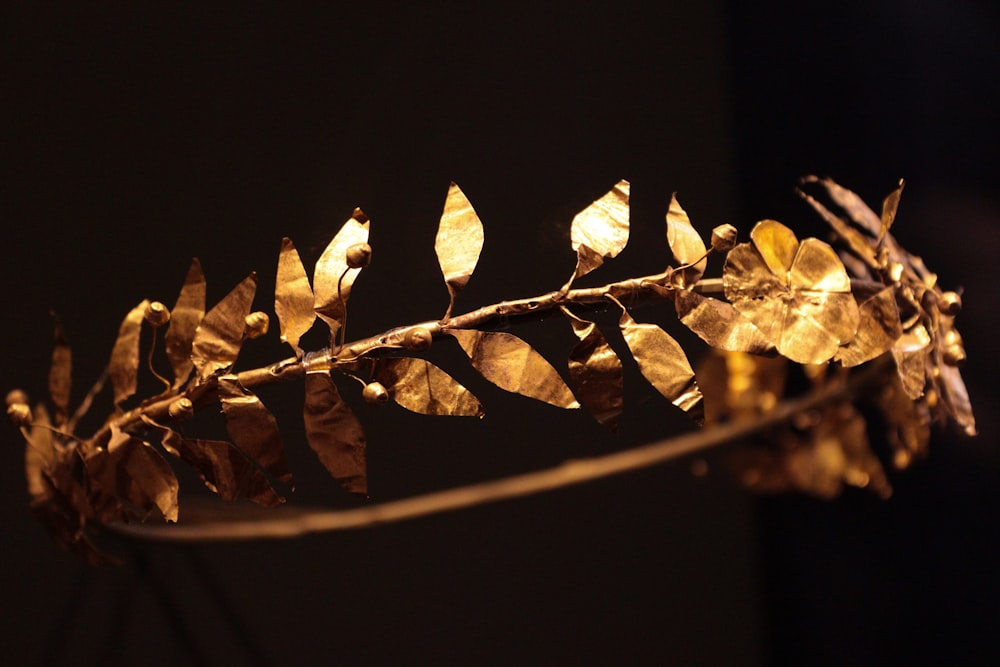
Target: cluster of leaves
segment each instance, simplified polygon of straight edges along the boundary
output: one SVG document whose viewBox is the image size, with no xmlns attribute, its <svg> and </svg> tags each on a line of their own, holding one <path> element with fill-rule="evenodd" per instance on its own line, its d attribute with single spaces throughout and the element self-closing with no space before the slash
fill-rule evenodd
<svg viewBox="0 0 1000 667">
<path fill-rule="evenodd" d="M 457 184 L 449 188 L 434 245 L 450 299 L 442 319 L 402 327 L 352 343 L 345 342 L 348 298 L 355 280 L 370 258 L 369 221 L 360 208 L 345 222 L 316 262 L 311 282 L 292 240 L 283 239 L 278 262 L 274 311 L 293 356 L 268 368 L 233 372 L 243 343 L 267 332 L 268 316 L 252 310 L 257 280 L 252 273 L 206 313 L 206 282 L 198 260 L 193 261 L 173 309 L 144 299 L 122 321 L 107 370 L 116 408 L 96 435 L 83 440 L 72 433 L 100 383 L 71 417 L 69 413 L 70 349 L 58 327 L 49 380 L 53 417 L 41 403 L 31 410 L 18 391 L 8 396 L 9 414 L 24 427 L 28 484 L 34 510 L 64 546 L 97 563 L 107 559 L 89 540 L 86 524 L 178 517 L 178 482 L 164 453 L 192 466 L 210 490 L 227 500 L 246 499 L 269 507 L 285 502 L 277 487 L 294 487 L 277 421 L 253 390 L 258 383 L 301 378 L 305 384 L 304 423 L 308 444 L 331 475 L 349 492 L 366 496 L 365 434 L 361 422 L 341 396 L 337 378 L 361 384 L 368 403 L 391 401 L 422 414 L 476 417 L 483 415 L 481 401 L 449 374 L 420 356 L 437 338 L 453 338 L 483 378 L 505 390 L 565 409 L 585 408 L 598 422 L 613 431 L 623 410 L 623 362 L 596 323 L 584 317 L 580 305 L 599 303 L 620 309 L 618 332 L 643 376 L 664 397 L 699 423 L 756 418 L 774 408 L 783 395 L 789 361 L 803 368 L 816 384 L 842 382 L 850 369 L 880 357 L 892 358 L 898 371 L 877 396 L 899 466 L 925 451 L 931 419 L 957 421 L 969 435 L 975 432 L 971 408 L 956 366 L 965 357 L 953 321 L 960 302 L 957 294 L 941 291 L 921 261 L 901 248 L 890 233 L 901 188 L 888 197 L 879 217 L 855 195 L 828 180 L 806 179 L 820 186 L 851 220 L 842 220 L 811 196 L 802 194 L 823 215 L 844 247 L 840 255 L 828 244 L 815 238 L 800 240 L 783 224 L 765 219 L 752 229 L 749 242 L 735 244 L 735 227 L 717 226 L 707 246 L 674 196 L 666 214 L 666 240 L 676 262 L 662 273 L 594 288 L 574 289 L 573 282 L 622 252 L 629 238 L 629 184 L 623 180 L 572 219 L 571 247 L 578 257 L 574 271 L 562 289 L 538 297 L 500 303 L 453 317 L 456 298 L 475 270 L 484 241 L 482 222 Z M 837 494 L 844 483 L 870 487 L 884 495 L 890 490 L 879 460 L 869 449 L 864 418 L 850 402 L 841 400 L 771 433 L 767 444 L 747 449 L 734 462 L 746 484 L 762 490 L 799 489 L 825 496 Z M 562 313 L 579 341 L 569 353 L 565 377 L 527 342 L 510 333 L 488 330 L 491 319 L 543 309 Z M 660 326 L 636 322 L 620 298 L 638 293 L 673 303 L 679 320 L 713 349 L 697 374 L 680 344 Z M 199 406 L 220 403 L 230 441 L 189 436 L 182 425 Z M 147 369 L 164 384 L 163 392 L 125 410 L 137 391 L 143 326 L 153 329 Z M 707 296 L 706 259 L 712 251 L 726 254 L 721 284 L 725 300 Z M 319 318 L 330 331 L 330 347 L 308 354 L 298 344 Z M 153 362 L 157 332 L 162 326 L 173 380 L 157 375 Z"/>
</svg>

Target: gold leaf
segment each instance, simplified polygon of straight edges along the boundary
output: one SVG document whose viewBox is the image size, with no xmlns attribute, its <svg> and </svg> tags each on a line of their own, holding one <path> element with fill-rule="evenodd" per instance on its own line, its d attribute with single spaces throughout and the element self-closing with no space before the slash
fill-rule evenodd
<svg viewBox="0 0 1000 667">
<path fill-rule="evenodd" d="M 256 289 L 256 274 L 252 273 L 208 312 L 197 327 L 192 345 L 192 362 L 202 380 L 219 371 L 229 370 L 237 358 L 244 339 L 245 319 L 250 312 Z"/>
<path fill-rule="evenodd" d="M 62 426 L 66 421 L 71 388 L 71 375 L 72 359 L 71 350 L 60 321 L 53 312 L 54 328 L 54 341 L 48 378 L 48 385 L 49 393 L 55 409 L 55 426 Z"/>
<path fill-rule="evenodd" d="M 175 522 L 178 515 L 178 482 L 171 468 L 159 453 L 147 443 L 124 432 L 112 424 L 111 436 L 106 449 L 99 450 L 87 458 L 85 463 L 93 499 L 100 516 L 111 519 L 117 512 L 121 517 L 145 519 L 154 508 L 160 511 L 165 520 Z"/>
<path fill-rule="evenodd" d="M 595 323 L 576 317 L 567 309 L 563 309 L 579 341 L 570 354 L 568 364 L 569 372 L 574 392 L 588 412 L 601 424 L 613 432 L 617 430 L 618 420 L 623 410 L 623 367 L 619 358 Z"/>
<path fill-rule="evenodd" d="M 875 358 L 891 349 L 902 334 L 902 330 L 893 287 L 886 287 L 860 304 L 859 309 L 860 322 L 858 330 L 854 338 L 839 349 L 834 359 L 846 367 L 853 367 Z"/>
<path fill-rule="evenodd" d="M 881 220 L 881 226 L 878 238 L 880 244 L 888 234 L 892 226 L 896 216 L 904 185 L 904 181 L 901 179 L 898 187 L 887 196 L 883 201 Z"/>
<path fill-rule="evenodd" d="M 437 232 L 435 243 L 435 250 L 450 296 L 450 304 L 444 319 L 448 319 L 458 293 L 468 282 L 477 264 L 484 242 L 484 232 L 482 223 L 471 204 L 459 187 L 451 182 Z"/>
<path fill-rule="evenodd" d="M 555 369 L 536 351 L 527 343 L 514 335 L 503 332 L 488 332 L 455 329 L 446 332 L 456 339 L 469 358 L 474 368 L 486 379 L 502 389 L 541 401 L 562 408 L 575 409 L 580 407 L 572 392 Z"/>
<path fill-rule="evenodd" d="M 368 242 L 370 225 L 367 217 L 359 207 L 354 212 L 353 216 L 345 222 L 318 259 L 314 271 L 315 310 L 318 316 L 328 324 L 332 337 L 340 329 L 346 313 L 346 304 L 353 284 L 361 268 L 349 268 L 347 260 L 347 251 L 351 246 Z"/>
<path fill-rule="evenodd" d="M 703 423 L 703 397 L 695 378 L 695 374 L 681 346 L 665 331 L 656 325 L 636 323 L 624 308 L 619 323 L 623 337 L 631 352 L 642 374 L 659 393 L 672 403 L 686 412 L 699 424 Z"/>
<path fill-rule="evenodd" d="M 384 357 L 375 361 L 372 373 L 373 378 L 385 386 L 393 400 L 402 407 L 417 413 L 432 415 L 469 416 L 482 417 L 483 411 L 480 402 L 470 391 L 445 372 L 433 364 L 423 359 L 404 357 L 396 358 Z"/>
<path fill-rule="evenodd" d="M 235 376 L 229 375 L 218 378 L 218 394 L 225 418 L 227 431 L 237 447 L 265 471 L 293 488 L 292 474 L 289 470 L 283 442 L 278 431 L 276 420 L 255 394 L 243 387 Z"/>
<path fill-rule="evenodd" d="M 139 364 L 140 336 L 145 311 L 149 303 L 148 299 L 141 302 L 129 312 L 120 324 L 117 338 L 112 351 L 108 369 L 114 393 L 114 402 L 117 406 L 134 394 L 137 388 L 137 377 Z"/>
<path fill-rule="evenodd" d="M 871 269 L 879 269 L 880 265 L 871 242 L 866 236 L 834 214 L 821 203 L 810 195 L 798 190 L 798 194 L 832 227 L 835 232 L 849 247 L 853 253 Z"/>
<path fill-rule="evenodd" d="M 280 505 L 286 500 L 278 495 L 262 471 L 231 443 L 225 441 L 184 438 L 177 431 L 144 418 L 145 422 L 163 433 L 161 443 L 166 451 L 182 460 L 194 469 L 207 487 L 225 501 L 245 498 L 262 506 L 275 507 Z"/>
<path fill-rule="evenodd" d="M 756 326 L 729 303 L 708 297 L 689 290 L 676 290 L 675 307 L 680 321 L 708 344 L 714 348 L 726 351 L 756 354 L 768 354 L 774 352 L 774 345 L 767 340 Z"/>
<path fill-rule="evenodd" d="M 299 344 L 300 337 L 310 329 L 314 322 L 316 315 L 314 309 L 314 296 L 302 261 L 291 239 L 284 237 L 282 242 L 277 271 L 275 291 L 275 312 L 279 320 L 281 340 L 289 344 L 295 350 L 297 358 L 303 356 Z"/>
<path fill-rule="evenodd" d="M 622 179 L 608 192 L 575 216 L 571 224 L 571 246 L 578 254 L 577 267 L 566 288 L 575 278 L 585 275 L 602 264 L 605 258 L 615 258 L 624 248 L 629 238 L 629 207 L 630 185 L 628 181 Z"/>
<path fill-rule="evenodd" d="M 343 401 L 333 380 L 327 372 L 309 372 L 305 378 L 305 388 L 304 421 L 307 440 L 323 465 L 342 487 L 349 492 L 363 495 L 367 493 L 366 437 L 359 421 L 347 404 Z"/>
<path fill-rule="evenodd" d="M 958 369 L 943 363 L 939 368 L 939 381 L 942 389 L 941 393 L 948 411 L 962 429 L 967 436 L 976 436 L 977 430 L 971 404 L 965 384 Z"/>
<path fill-rule="evenodd" d="M 165 349 L 174 373 L 174 390 L 183 385 L 190 375 L 193 368 L 192 353 L 192 346 L 198 326 L 205 314 L 206 302 L 206 282 L 199 260 L 195 258 L 189 268 L 183 285 L 171 314 L 170 320 L 165 337 Z"/>
<path fill-rule="evenodd" d="M 42 404 L 38 404 L 33 411 L 33 423 L 27 433 L 25 452 L 25 471 L 29 494 L 34 498 L 46 496 L 48 492 L 48 486 L 44 478 L 46 473 L 51 473 L 58 461 L 58 452 L 55 445 L 49 417 L 47 412 Z"/>
<path fill-rule="evenodd" d="M 931 339 L 929 334 L 923 325 L 917 324 L 910 331 L 904 332 L 892 347 L 892 353 L 896 363 L 898 373 L 905 393 L 913 400 L 919 399 L 924 393 L 926 381 L 926 370 L 929 356 Z"/>
<path fill-rule="evenodd" d="M 880 236 L 883 223 L 882 218 L 878 215 L 864 202 L 862 198 L 852 191 L 839 185 L 831 179 L 810 176 L 803 179 L 803 182 L 819 183 L 825 188 L 831 200 L 844 210 L 853 221 L 875 238 Z"/>
<path fill-rule="evenodd" d="M 802 364 L 822 363 L 832 358 L 842 344 L 854 337 L 859 323 L 858 307 L 850 290 L 850 280 L 842 263 L 828 244 L 811 238 L 799 243 L 788 228 L 774 221 L 765 221 L 757 224 L 751 235 L 753 243 L 738 244 L 727 256 L 723 276 L 725 296 L 739 312 L 750 320 L 783 356 Z"/>
<path fill-rule="evenodd" d="M 692 265 L 685 272 L 686 282 L 691 283 L 697 282 L 704 272 L 707 265 L 707 258 L 704 258 L 707 249 L 702 238 L 691 224 L 688 214 L 680 205 L 674 192 L 666 215 L 667 233 L 667 240 L 675 259 L 682 265 Z"/>
</svg>

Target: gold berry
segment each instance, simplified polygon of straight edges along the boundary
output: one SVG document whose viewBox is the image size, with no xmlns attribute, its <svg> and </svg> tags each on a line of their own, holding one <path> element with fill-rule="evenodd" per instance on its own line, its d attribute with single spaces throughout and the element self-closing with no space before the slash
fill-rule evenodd
<svg viewBox="0 0 1000 667">
<path fill-rule="evenodd" d="M 346 252 L 346 262 L 349 268 L 354 269 L 359 269 L 368 266 L 371 260 L 372 252 L 371 246 L 367 243 L 358 243 L 349 247 Z"/>
<path fill-rule="evenodd" d="M 18 389 L 14 389 L 7 393 L 5 401 L 7 406 L 15 404 L 25 404 L 29 403 L 28 395 L 22 390 Z"/>
<path fill-rule="evenodd" d="M 252 339 L 258 338 L 266 334 L 269 328 L 269 316 L 265 313 L 261 311 L 255 311 L 246 316 L 245 321 L 245 331 L 247 338 Z"/>
<path fill-rule="evenodd" d="M 376 405 L 385 403 L 390 399 L 389 394 L 385 387 L 379 382 L 371 382 L 365 386 L 362 394 L 365 401 L 372 405 Z"/>
<path fill-rule="evenodd" d="M 712 230 L 711 237 L 711 245 L 712 249 L 718 252 L 727 252 L 735 247 L 738 234 L 737 228 L 730 224 L 724 224 L 716 227 Z"/>
<path fill-rule="evenodd" d="M 945 291 L 940 297 L 938 301 L 938 308 L 943 314 L 953 316 L 957 315 L 960 311 L 962 307 L 962 301 L 960 295 L 953 291 Z"/>
<path fill-rule="evenodd" d="M 29 405 L 25 403 L 13 403 L 8 406 L 7 411 L 8 418 L 14 425 L 19 427 L 28 426 L 32 420 L 32 414 Z"/>
<path fill-rule="evenodd" d="M 154 301 L 148 304 L 144 312 L 144 318 L 148 324 L 155 328 L 162 326 L 170 320 L 170 312 L 164 304 L 158 301 Z"/>
</svg>

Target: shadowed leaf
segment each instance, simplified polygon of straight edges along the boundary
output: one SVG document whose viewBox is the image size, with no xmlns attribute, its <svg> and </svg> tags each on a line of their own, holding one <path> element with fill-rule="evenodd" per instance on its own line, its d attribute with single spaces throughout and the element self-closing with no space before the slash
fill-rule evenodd
<svg viewBox="0 0 1000 667">
<path fill-rule="evenodd" d="M 904 392 L 913 400 L 919 399 L 924 393 L 926 381 L 926 371 L 930 349 L 931 337 L 923 325 L 918 324 L 909 331 L 904 332 L 892 347 L 892 352 Z"/>
<path fill-rule="evenodd" d="M 689 290 L 677 290 L 675 298 L 676 311 L 681 322 L 708 344 L 717 349 L 733 352 L 744 352 L 754 354 L 767 354 L 774 352 L 774 346 L 767 340 L 756 326 L 741 314 L 729 303 L 702 295 Z"/>
<path fill-rule="evenodd" d="M 839 349 L 834 359 L 846 367 L 853 367 L 875 358 L 890 350 L 902 334 L 902 329 L 896 303 L 894 286 L 883 289 L 859 305 L 859 314 L 860 320 L 858 330 L 854 338 Z"/>
<path fill-rule="evenodd" d="M 192 346 L 198 326 L 205 314 L 206 302 L 206 282 L 199 260 L 195 258 L 189 268 L 183 285 L 171 314 L 170 320 L 165 337 L 165 349 L 174 373 L 174 389 L 183 385 L 190 375 L 193 368 L 192 355 Z"/>
<path fill-rule="evenodd" d="M 470 391 L 445 372 L 433 364 L 423 359 L 404 357 L 397 358 L 386 357 L 376 360 L 372 374 L 373 378 L 385 386 L 393 400 L 401 406 L 416 413 L 432 415 L 465 416 L 483 417 L 483 411 L 480 402 Z"/>
<path fill-rule="evenodd" d="M 264 506 L 273 507 L 281 505 L 284 501 L 276 492 L 262 471 L 231 443 L 225 441 L 185 438 L 172 429 L 144 419 L 147 424 L 161 431 L 163 448 L 174 456 L 181 459 L 196 471 L 206 487 L 225 500 L 247 499 Z"/>
<path fill-rule="evenodd" d="M 569 355 L 568 366 L 574 393 L 585 408 L 598 422 L 613 432 L 617 431 L 618 420 L 623 410 L 623 368 L 620 360 L 595 323 L 580 319 L 564 308 L 563 313 L 568 317 L 574 333 L 579 340 Z"/>
<path fill-rule="evenodd" d="M 354 245 L 368 242 L 370 225 L 367 216 L 359 209 L 355 209 L 353 217 L 347 220 L 322 253 L 316 264 L 314 272 L 314 287 L 315 295 L 314 308 L 317 315 L 327 323 L 331 332 L 331 336 L 335 335 L 342 325 L 346 311 L 346 304 L 353 284 L 361 268 L 349 269 L 347 262 L 347 249 Z"/>
<path fill-rule="evenodd" d="M 218 394 L 225 418 L 227 431 L 237 447 L 265 471 L 288 485 L 293 486 L 292 474 L 289 469 L 284 446 L 278 430 L 276 420 L 255 394 L 243 387 L 235 376 L 221 376 L 218 381 Z"/>
<path fill-rule="evenodd" d="M 630 185 L 628 181 L 621 180 L 608 192 L 575 216 L 571 225 L 571 246 L 578 254 L 576 269 L 564 289 L 568 289 L 574 279 L 585 275 L 603 264 L 604 258 L 615 258 L 626 246 L 629 236 L 629 205 Z"/>
<path fill-rule="evenodd" d="M 55 409 L 54 421 L 57 427 L 63 425 L 66 421 L 71 388 L 72 357 L 71 350 L 59 318 L 53 312 L 54 328 L 54 341 L 48 378 L 48 387 L 51 400 Z"/>
<path fill-rule="evenodd" d="M 360 423 L 347 404 L 343 402 L 335 383 L 327 372 L 306 373 L 305 386 L 304 422 L 307 440 L 323 465 L 342 487 L 349 492 L 363 495 L 367 493 L 366 438 Z"/>
<path fill-rule="evenodd" d="M 136 518 L 143 520 L 156 508 L 166 521 L 176 521 L 178 513 L 178 482 L 172 470 L 160 454 L 148 444 L 112 426 L 110 439 L 106 449 L 99 449 L 85 460 L 90 488 L 92 503 L 102 518 L 112 518 L 117 514 L 123 518 Z"/>
<path fill-rule="evenodd" d="M 684 272 L 687 283 L 695 283 L 702 275 L 707 265 L 707 258 L 703 258 L 707 250 L 704 241 L 692 225 L 688 215 L 678 202 L 675 192 L 672 196 L 666 218 L 668 243 L 676 260 L 683 265 L 693 265 Z"/>
<path fill-rule="evenodd" d="M 450 296 L 450 304 L 444 319 L 449 317 L 457 295 L 468 282 L 477 264 L 484 242 L 483 226 L 473 207 L 459 187 L 451 182 L 437 232 L 435 243 L 435 250 Z"/>
<path fill-rule="evenodd" d="M 192 345 L 192 360 L 200 378 L 204 379 L 217 372 L 228 370 L 237 359 L 244 340 L 245 318 L 250 312 L 256 289 L 256 273 L 251 273 L 206 314 L 197 328 Z"/>
<path fill-rule="evenodd" d="M 137 378 L 139 363 L 140 337 L 144 314 L 146 309 L 149 304 L 149 300 L 144 300 L 128 313 L 120 325 L 117 338 L 112 351 L 108 369 L 114 393 L 114 402 L 116 407 L 134 394 L 137 388 Z"/>
<path fill-rule="evenodd" d="M 572 392 L 555 369 L 536 351 L 527 343 L 514 335 L 503 332 L 484 332 L 473 330 L 448 330 L 447 333 L 455 338 L 470 359 L 473 366 L 484 378 L 503 389 L 562 408 L 575 409 L 580 407 Z"/>
<path fill-rule="evenodd" d="M 703 397 L 696 381 L 694 372 L 681 346 L 665 331 L 656 325 L 636 323 L 624 308 L 619 324 L 623 336 L 642 374 L 658 392 L 678 407 L 685 411 L 699 424 L 703 423 Z"/>
<path fill-rule="evenodd" d="M 967 436 L 976 436 L 977 430 L 971 404 L 965 384 L 958 369 L 946 364 L 940 364 L 940 380 L 941 392 L 947 409 L 951 416 L 962 429 Z"/>
<path fill-rule="evenodd" d="M 288 343 L 295 351 L 298 357 L 303 356 L 299 344 L 300 337 L 310 329 L 314 322 L 316 315 L 314 309 L 314 297 L 306 272 L 299 255 L 291 240 L 285 236 L 282 241 L 277 271 L 275 291 L 275 312 L 279 320 L 281 341 Z"/>
</svg>

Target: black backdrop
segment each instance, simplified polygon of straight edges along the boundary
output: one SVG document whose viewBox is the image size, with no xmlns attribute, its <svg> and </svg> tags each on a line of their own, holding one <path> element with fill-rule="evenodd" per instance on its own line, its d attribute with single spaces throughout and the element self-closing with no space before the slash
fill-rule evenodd
<svg viewBox="0 0 1000 667">
<path fill-rule="evenodd" d="M 991 334 L 998 292 L 989 279 L 997 241 L 997 16 L 986 4 L 881 2 L 826 8 L 670 3 L 656 10 L 631 11 L 615 4 L 514 4 L 491 10 L 443 3 L 312 9 L 225 5 L 86 10 L 55 4 L 9 5 L 2 10 L 2 219 L 6 238 L 3 385 L 43 395 L 50 331 L 49 308 L 59 312 L 75 350 L 76 398 L 98 374 L 123 314 L 145 296 L 172 303 L 191 256 L 202 259 L 213 301 L 253 269 L 262 277 L 256 306 L 267 310 L 280 238 L 292 236 L 308 266 L 356 204 L 371 216 L 375 261 L 357 282 L 350 322 L 356 335 L 436 315 L 447 300 L 431 247 L 448 181 L 461 184 L 485 223 L 487 239 L 481 263 L 460 307 L 551 290 L 573 269 L 566 231 L 572 213 L 624 176 L 633 183 L 633 238 L 628 249 L 596 279 L 659 270 L 665 256 L 662 215 L 673 190 L 701 228 L 774 217 L 807 231 L 815 222 L 790 190 L 804 172 L 831 175 L 874 201 L 907 177 L 898 235 L 951 285 L 967 287 L 964 335 L 971 360 L 966 373 L 983 435 L 973 442 L 939 435 L 929 462 L 893 480 L 897 494 L 886 503 L 856 492 L 830 504 L 803 498 L 755 499 L 739 491 L 712 458 L 708 477 L 695 479 L 684 462 L 564 492 L 388 527 L 279 543 L 147 548 L 119 544 L 127 564 L 115 570 L 89 570 L 55 548 L 26 512 L 18 435 L 5 426 L 2 497 L 6 651 L 12 664 L 183 664 L 205 659 L 234 663 L 498 663 L 867 664 L 985 659 L 998 621 L 997 452 L 990 382 L 996 371 Z M 489 415 L 481 422 L 443 422 L 355 404 L 369 434 L 372 493 L 382 500 L 548 465 L 659 438 L 688 425 L 632 375 L 621 433 L 611 438 L 584 418 L 502 395 L 461 370 L 455 351 L 442 346 L 438 359 L 483 397 Z M 288 386 L 261 394 L 281 422 L 297 479 L 296 504 L 350 504 L 312 460 L 297 425 L 298 389 Z M 569 334 L 555 319 L 517 330 L 553 357 L 568 350 Z M 240 364 L 262 363 L 285 355 L 274 334 L 247 351 Z"/>
</svg>

